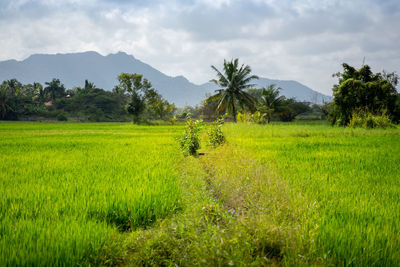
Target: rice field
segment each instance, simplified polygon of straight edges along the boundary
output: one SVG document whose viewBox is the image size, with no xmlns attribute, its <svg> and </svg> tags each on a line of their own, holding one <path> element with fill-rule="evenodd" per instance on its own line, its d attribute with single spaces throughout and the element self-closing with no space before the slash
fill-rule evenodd
<svg viewBox="0 0 400 267">
<path fill-rule="evenodd" d="M 326 265 L 353 266 L 394 266 L 400 263 L 400 132 L 399 128 L 382 130 L 371 130 L 333 127 L 322 124 L 279 124 L 263 126 L 243 125 L 226 125 L 225 129 L 231 144 L 244 149 L 263 163 L 267 163 L 275 169 L 281 179 L 287 183 L 294 196 L 294 206 L 305 207 L 307 213 L 302 222 L 303 228 L 299 242 L 309 247 L 308 255 L 292 255 L 288 262 L 297 262 L 292 257 L 303 257 L 306 262 L 316 262 Z"/>
<path fill-rule="evenodd" d="M 126 123 L 2 123 L 0 128 L 0 265 L 177 265 L 182 266 L 239 265 L 281 265 L 396 266 L 400 260 L 400 129 L 372 130 L 331 127 L 323 123 L 280 123 L 268 125 L 237 124 L 227 123 L 222 127 L 229 144 L 216 150 L 206 146 L 207 140 L 202 141 L 204 156 L 183 158 L 175 138 L 183 132 L 183 126 L 136 126 Z"/>
<path fill-rule="evenodd" d="M 120 254 L 120 240 L 123 232 L 142 226 L 149 226 L 156 220 L 166 216 L 179 208 L 180 190 L 177 181 L 176 163 L 180 156 L 174 138 L 179 128 L 134 126 L 126 124 L 0 123 L 0 265 L 38 265 L 113 264 L 112 259 Z"/>
</svg>

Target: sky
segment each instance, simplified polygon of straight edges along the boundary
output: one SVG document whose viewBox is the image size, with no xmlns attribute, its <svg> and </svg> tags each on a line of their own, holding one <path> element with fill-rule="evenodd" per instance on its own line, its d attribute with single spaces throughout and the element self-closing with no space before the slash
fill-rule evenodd
<svg viewBox="0 0 400 267">
<path fill-rule="evenodd" d="M 151 0 L 147 1 L 131 0 L 0 0 L 0 61 L 11 59 L 22 60 L 36 53 L 48 54 L 96 51 L 103 55 L 123 51 L 171 76 L 184 76 L 194 83 L 200 84 L 216 77 L 211 65 L 221 68 L 224 60 L 239 58 L 239 62 L 250 66 L 254 74 L 270 79 L 295 80 L 317 91 L 330 95 L 332 87 L 338 80 L 331 75 L 342 70 L 341 64 L 345 62 L 358 68 L 365 62 L 377 73 L 383 70 L 400 72 L 400 0 L 242 0 Z"/>
</svg>

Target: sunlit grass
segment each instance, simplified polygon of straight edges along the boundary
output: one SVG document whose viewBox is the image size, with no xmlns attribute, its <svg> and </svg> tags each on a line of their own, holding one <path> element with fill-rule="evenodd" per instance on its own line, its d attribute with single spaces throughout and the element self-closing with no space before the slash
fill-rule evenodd
<svg viewBox="0 0 400 267">
<path fill-rule="evenodd" d="M 372 130 L 333 127 L 321 122 L 262 125 L 226 123 L 223 127 L 228 143 L 216 149 L 205 146 L 207 139 L 202 140 L 204 156 L 182 158 L 175 137 L 181 135 L 184 126 L 135 126 L 131 124 L 0 123 L 0 263 L 12 265 L 44 265 L 103 264 L 200 266 L 221 265 L 319 265 L 392 266 L 400 263 L 400 167 L 400 129 Z"/>
<path fill-rule="evenodd" d="M 262 162 L 272 165 L 282 180 L 289 184 L 294 195 L 300 194 L 295 205 L 299 207 L 304 206 L 313 211 L 303 218 L 303 236 L 309 238 L 305 232 L 312 233 L 312 240 L 300 240 L 299 242 L 310 245 L 308 255 L 301 255 L 305 260 L 344 265 L 354 264 L 358 266 L 373 265 L 393 266 L 400 262 L 400 241 L 398 237 L 400 232 L 399 220 L 400 216 L 400 129 L 374 130 L 339 128 L 326 125 L 300 125 L 282 124 L 262 126 L 254 125 L 237 125 L 229 124 L 224 127 L 230 144 L 242 148 Z M 288 262 L 295 262 L 296 258 L 287 258 Z"/>
<path fill-rule="evenodd" d="M 130 124 L 80 124 L 0 123 L 0 130 L 0 262 L 4 264 L 36 264 L 43 265 L 87 263 L 112 263 L 113 257 L 122 252 L 118 242 L 122 231 L 133 229 L 137 227 L 150 225 L 156 220 L 164 217 L 178 208 L 180 199 L 180 189 L 177 183 L 176 163 L 180 156 L 174 138 L 179 128 L 134 126 Z"/>
</svg>

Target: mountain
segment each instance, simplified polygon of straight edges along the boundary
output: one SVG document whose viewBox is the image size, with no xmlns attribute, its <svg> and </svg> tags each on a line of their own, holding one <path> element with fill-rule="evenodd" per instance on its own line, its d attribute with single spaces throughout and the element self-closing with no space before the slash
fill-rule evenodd
<svg viewBox="0 0 400 267">
<path fill-rule="evenodd" d="M 142 62 L 131 55 L 121 52 L 104 56 L 101 55 L 96 52 L 81 52 L 83 53 L 60 54 L 51 55 L 47 54 L 35 54 L 22 61 L 10 60 L 4 61 L 0 61 L 0 81 L 15 78 L 24 84 L 36 82 L 44 83 L 50 81 L 54 78 L 58 78 L 68 89 L 74 86 L 83 86 L 86 79 L 93 83 L 98 87 L 107 90 L 112 90 L 117 83 L 117 77 L 121 72 L 136 73 L 141 74 L 151 82 L 154 88 L 158 90 L 164 97 L 178 106 L 191 105 L 195 105 L 204 99 L 206 93 L 213 93 L 215 89 L 215 85 L 208 83 L 197 85 L 192 83 L 182 76 L 172 77 L 166 75 L 147 64 Z M 283 88 L 282 94 L 288 97 L 295 97 L 299 100 L 310 101 L 317 98 L 317 103 L 322 102 L 322 98 L 329 101 L 330 97 L 321 94 L 295 81 L 285 81 L 271 80 L 262 78 L 257 81 L 258 86 L 266 87 L 269 83 L 274 83 Z"/>
<path fill-rule="evenodd" d="M 310 88 L 296 81 L 288 80 L 276 80 L 264 78 L 259 78 L 255 83 L 259 88 L 263 87 L 267 88 L 267 86 L 271 84 L 275 84 L 276 86 L 281 88 L 281 94 L 288 98 L 294 98 L 300 101 L 305 101 L 314 103 L 321 104 L 325 102 L 332 102 L 332 97 L 323 94 L 313 90 Z"/>
</svg>

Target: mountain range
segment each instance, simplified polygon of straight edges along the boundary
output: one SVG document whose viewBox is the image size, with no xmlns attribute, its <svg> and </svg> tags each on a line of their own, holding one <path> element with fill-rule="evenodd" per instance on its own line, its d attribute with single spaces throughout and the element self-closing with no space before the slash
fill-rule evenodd
<svg viewBox="0 0 400 267">
<path fill-rule="evenodd" d="M 12 60 L 0 61 L 0 81 L 15 78 L 24 84 L 36 82 L 44 83 L 50 81 L 54 78 L 58 78 L 64 84 L 66 88 L 71 88 L 74 86 L 83 86 L 86 79 L 93 83 L 98 87 L 107 90 L 112 90 L 118 82 L 117 77 L 121 72 L 136 73 L 141 74 L 151 82 L 154 88 L 158 90 L 167 100 L 174 103 L 180 107 L 187 105 L 195 105 L 204 99 L 206 94 L 212 93 L 217 89 L 216 85 L 208 82 L 200 85 L 192 83 L 183 76 L 178 76 L 174 77 L 168 76 L 149 65 L 124 52 L 120 52 L 103 56 L 96 52 L 89 52 L 62 54 L 35 54 L 22 61 Z M 266 87 L 270 84 L 274 84 L 282 88 L 281 94 L 287 97 L 294 97 L 299 101 L 307 101 L 317 103 L 321 103 L 324 101 L 331 101 L 331 97 L 320 93 L 296 81 L 276 80 L 261 78 L 253 82 L 259 87 Z"/>
</svg>

